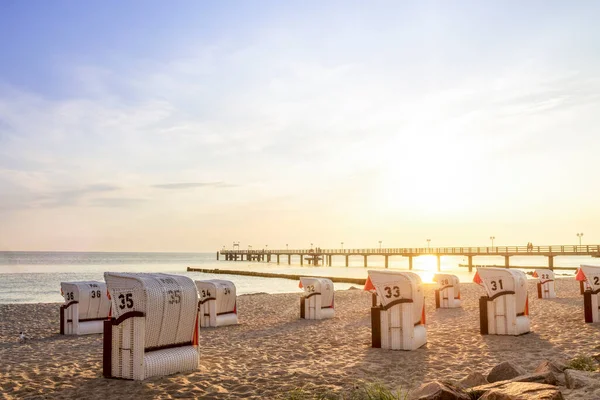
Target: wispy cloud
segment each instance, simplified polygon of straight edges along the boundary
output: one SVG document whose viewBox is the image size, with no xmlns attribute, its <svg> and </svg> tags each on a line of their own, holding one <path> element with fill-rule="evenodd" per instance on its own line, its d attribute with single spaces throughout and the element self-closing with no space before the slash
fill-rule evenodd
<svg viewBox="0 0 600 400">
<path fill-rule="evenodd" d="M 221 188 L 234 187 L 237 185 L 230 184 L 223 182 L 187 182 L 183 183 L 179 183 L 161 184 L 152 185 L 152 187 L 162 189 L 174 190 L 179 189 L 204 188 L 208 187 L 215 188 Z"/>
</svg>

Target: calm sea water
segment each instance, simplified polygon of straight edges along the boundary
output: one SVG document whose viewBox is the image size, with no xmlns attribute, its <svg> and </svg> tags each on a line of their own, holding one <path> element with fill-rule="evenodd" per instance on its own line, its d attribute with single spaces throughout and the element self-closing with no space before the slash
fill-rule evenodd
<svg viewBox="0 0 600 400">
<path fill-rule="evenodd" d="M 318 267 L 300 266 L 298 257 L 293 257 L 291 266 L 287 262 L 287 257 L 282 257 L 278 266 L 274 257 L 272 263 L 250 262 L 216 261 L 216 253 L 119 253 L 97 252 L 0 252 L 0 303 L 19 303 L 62 302 L 63 298 L 60 294 L 60 282 L 67 281 L 94 280 L 103 280 L 104 271 L 123 272 L 160 272 L 185 275 L 195 280 L 216 278 L 232 280 L 236 285 L 238 294 L 259 293 L 280 293 L 299 292 L 298 283 L 293 280 L 191 272 L 186 271 L 188 266 L 203 268 L 217 268 L 225 270 L 245 270 L 317 276 L 330 276 L 364 278 L 368 276 L 361 257 L 350 257 L 350 267 L 344 267 L 344 257 L 333 257 L 334 267 Z M 413 263 L 414 271 L 420 274 L 424 282 L 431 282 L 436 266 L 436 258 L 432 256 L 415 257 Z M 457 274 L 462 282 L 471 282 L 473 274 L 468 272 L 466 268 L 459 268 L 458 263 L 466 263 L 466 257 L 442 257 L 442 269 Z M 589 257 L 555 257 L 555 266 L 578 266 L 583 263 L 587 264 L 600 265 L 600 260 Z M 511 257 L 511 265 L 528 266 L 542 266 L 547 264 L 546 257 Z M 474 264 L 504 265 L 504 257 L 482 257 L 474 258 Z M 389 268 L 408 269 L 408 259 L 399 256 L 390 258 Z M 369 268 L 381 268 L 385 265 L 383 257 L 370 256 L 368 260 Z M 348 289 L 352 284 L 335 283 L 336 289 Z M 572 274 L 566 271 L 559 273 Z"/>
</svg>

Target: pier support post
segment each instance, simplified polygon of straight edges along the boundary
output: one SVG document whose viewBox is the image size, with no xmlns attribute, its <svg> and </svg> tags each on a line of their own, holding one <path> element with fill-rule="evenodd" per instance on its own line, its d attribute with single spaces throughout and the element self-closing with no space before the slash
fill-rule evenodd
<svg viewBox="0 0 600 400">
<path fill-rule="evenodd" d="M 389 256 L 387 254 L 385 257 L 385 268 L 388 268 L 388 260 Z"/>
<path fill-rule="evenodd" d="M 303 263 L 303 258 L 302 254 L 298 255 L 300 256 L 300 264 L 302 267 Z"/>
<path fill-rule="evenodd" d="M 332 255 L 329 255 L 328 258 L 328 265 L 331 266 L 332 266 Z"/>
<path fill-rule="evenodd" d="M 348 267 L 349 265 L 349 257 L 347 254 L 345 257 L 345 266 Z"/>
<path fill-rule="evenodd" d="M 437 255 L 437 271 L 440 272 L 441 270 L 441 256 L 439 255 Z"/>
<path fill-rule="evenodd" d="M 367 268 L 367 255 L 364 255 L 364 267 Z"/>
<path fill-rule="evenodd" d="M 505 268 L 509 268 L 510 267 L 509 262 L 510 256 L 506 255 L 508 256 L 505 256 Z"/>
<path fill-rule="evenodd" d="M 472 263 L 473 256 L 468 256 L 468 271 L 471 272 L 472 272 L 473 268 L 473 261 Z"/>
<path fill-rule="evenodd" d="M 216 257 L 217 262 L 219 259 L 219 253 L 217 250 Z"/>
<path fill-rule="evenodd" d="M 292 255 L 288 254 L 288 265 L 291 265 L 291 256 Z"/>
<path fill-rule="evenodd" d="M 554 256 L 548 256 L 548 265 L 550 270 L 553 270 L 554 266 L 554 261 L 553 263 Z"/>
<path fill-rule="evenodd" d="M 280 264 L 280 256 L 281 255 L 277 254 L 277 264 Z"/>
<path fill-rule="evenodd" d="M 409 270 L 412 270 L 413 268 L 413 256 L 408 256 L 409 260 Z"/>
</svg>

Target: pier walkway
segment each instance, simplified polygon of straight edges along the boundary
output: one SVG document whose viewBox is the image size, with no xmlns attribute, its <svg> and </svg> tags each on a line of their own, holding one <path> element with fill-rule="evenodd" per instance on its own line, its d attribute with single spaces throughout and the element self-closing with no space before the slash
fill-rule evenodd
<svg viewBox="0 0 600 400">
<path fill-rule="evenodd" d="M 469 272 L 473 267 L 473 257 L 480 256 L 505 256 L 505 267 L 510 268 L 509 260 L 511 256 L 544 256 L 548 258 L 548 265 L 549 269 L 554 269 L 554 257 L 561 256 L 583 256 L 600 257 L 600 245 L 553 245 L 549 246 L 505 246 L 483 247 L 435 247 L 413 248 L 373 248 L 351 249 L 301 249 L 293 250 L 289 249 L 279 250 L 264 249 L 260 250 L 242 250 L 238 249 L 228 250 L 224 249 L 216 252 L 217 260 L 221 258 L 228 261 L 258 261 L 271 262 L 274 257 L 279 265 L 282 256 L 287 258 L 288 265 L 292 263 L 292 257 L 298 257 L 301 266 L 306 261 L 317 266 L 321 260 L 326 265 L 333 266 L 333 256 L 345 256 L 345 266 L 349 267 L 349 256 L 362 256 L 364 260 L 364 267 L 367 267 L 368 256 L 383 256 L 385 263 L 385 268 L 388 268 L 389 257 L 396 256 L 408 257 L 410 270 L 413 265 L 413 257 L 426 255 L 437 257 L 437 270 L 441 270 L 441 256 L 463 256 L 468 258 L 468 264 Z"/>
</svg>

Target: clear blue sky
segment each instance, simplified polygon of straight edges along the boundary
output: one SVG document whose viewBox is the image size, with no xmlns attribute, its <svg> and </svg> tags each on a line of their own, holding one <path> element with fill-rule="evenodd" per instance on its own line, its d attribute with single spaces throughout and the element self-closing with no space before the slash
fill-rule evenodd
<svg viewBox="0 0 600 400">
<path fill-rule="evenodd" d="M 594 1 L 465 2 L 288 2 L 114 1 L 94 2 L 0 1 L 0 250 L 211 250 L 235 240 L 257 245 L 306 247 L 311 241 L 323 247 L 376 245 L 379 239 L 391 247 L 421 245 L 427 237 L 439 245 L 486 244 L 490 234 L 497 237 L 496 244 L 575 243 L 577 232 L 585 232 L 584 241 L 600 243 L 596 157 L 599 150 L 600 62 L 599 3 Z"/>
</svg>

